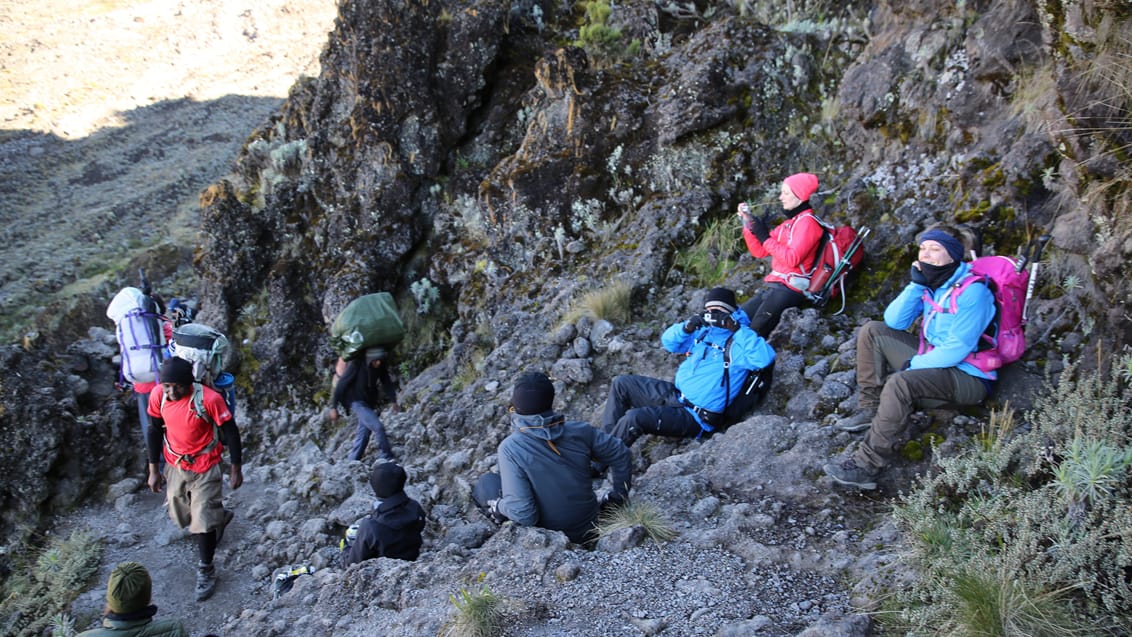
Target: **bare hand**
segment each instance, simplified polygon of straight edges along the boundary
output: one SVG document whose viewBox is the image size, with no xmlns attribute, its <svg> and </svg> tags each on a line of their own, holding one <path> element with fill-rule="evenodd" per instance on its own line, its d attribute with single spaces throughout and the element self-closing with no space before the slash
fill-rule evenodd
<svg viewBox="0 0 1132 637">
<path fill-rule="evenodd" d="M 148 474 L 147 483 L 151 491 L 158 494 L 161 490 L 163 479 L 155 464 L 150 464 Z"/>
<path fill-rule="evenodd" d="M 332 424 L 337 422 L 339 415 L 337 409 L 332 407 L 330 409 L 328 414 L 329 420 Z"/>
<path fill-rule="evenodd" d="M 231 465 L 230 472 L 230 488 L 234 490 L 238 489 L 243 484 L 243 478 L 241 466 L 237 465 Z"/>
</svg>

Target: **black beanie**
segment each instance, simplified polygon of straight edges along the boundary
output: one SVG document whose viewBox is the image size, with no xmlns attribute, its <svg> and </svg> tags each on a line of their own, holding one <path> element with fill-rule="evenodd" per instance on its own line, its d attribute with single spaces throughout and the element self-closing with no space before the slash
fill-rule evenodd
<svg viewBox="0 0 1132 637">
<path fill-rule="evenodd" d="M 402 491 L 407 479 L 406 471 L 399 465 L 392 462 L 380 462 L 371 470 L 370 483 L 376 496 L 381 499 L 386 499 Z"/>
<path fill-rule="evenodd" d="M 184 385 L 190 385 L 194 383 L 193 367 L 190 362 L 179 358 L 173 357 L 165 360 L 162 364 L 160 371 L 160 382 Z"/>
<path fill-rule="evenodd" d="M 555 392 L 554 386 L 548 377 L 544 374 L 536 372 L 525 372 L 516 379 L 514 386 L 511 403 L 517 414 L 524 415 L 540 414 L 552 409 Z"/>
<path fill-rule="evenodd" d="M 734 292 L 729 289 L 721 287 L 710 289 L 706 296 L 704 304 L 706 309 L 711 309 L 715 307 L 725 310 L 729 314 L 735 312 L 738 306 Z"/>
</svg>

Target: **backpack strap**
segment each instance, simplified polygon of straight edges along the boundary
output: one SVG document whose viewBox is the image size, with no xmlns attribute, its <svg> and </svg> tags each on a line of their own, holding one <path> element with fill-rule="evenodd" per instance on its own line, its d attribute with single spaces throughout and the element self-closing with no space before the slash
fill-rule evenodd
<svg viewBox="0 0 1132 637">
<path fill-rule="evenodd" d="M 921 297 L 922 301 L 932 309 L 921 323 L 918 354 L 923 354 L 931 350 L 933 346 L 926 341 L 926 331 L 932 319 L 939 313 L 946 313 L 955 314 L 957 310 L 957 297 L 972 284 L 980 281 L 987 285 L 987 278 L 984 274 L 970 273 L 965 277 L 950 286 L 941 300 L 949 305 L 949 310 L 935 301 L 930 289 L 925 288 Z"/>
<path fill-rule="evenodd" d="M 208 412 L 203 403 L 203 387 L 201 383 L 193 382 L 192 387 L 192 395 L 191 399 L 194 410 L 199 417 L 209 423 L 213 429 L 213 439 L 202 449 L 195 454 L 182 454 L 173 449 L 169 442 L 167 434 L 163 436 L 165 449 L 176 458 L 175 464 L 183 462 L 187 465 L 192 465 L 197 457 L 211 452 L 219 443 L 221 436 L 220 428 Z M 160 409 L 162 412 L 166 402 L 166 394 L 162 392 Z"/>
</svg>

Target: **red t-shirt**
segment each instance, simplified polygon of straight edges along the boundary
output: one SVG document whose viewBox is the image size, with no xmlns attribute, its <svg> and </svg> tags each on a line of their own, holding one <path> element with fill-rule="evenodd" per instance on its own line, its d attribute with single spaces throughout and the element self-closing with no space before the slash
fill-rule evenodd
<svg viewBox="0 0 1132 637">
<path fill-rule="evenodd" d="M 205 454 L 195 455 L 212 442 L 215 434 L 212 424 L 198 415 L 192 403 L 192 392 L 176 401 L 166 401 L 162 406 L 162 388 L 159 384 L 149 395 L 148 415 L 164 420 L 167 445 L 163 445 L 164 459 L 171 464 L 179 460 L 177 454 L 194 456 L 192 464 L 179 463 L 180 468 L 202 473 L 221 462 L 223 449 L 222 441 L 218 441 L 215 447 Z M 224 399 L 217 391 L 202 385 L 204 409 L 218 426 L 232 418 Z"/>
</svg>

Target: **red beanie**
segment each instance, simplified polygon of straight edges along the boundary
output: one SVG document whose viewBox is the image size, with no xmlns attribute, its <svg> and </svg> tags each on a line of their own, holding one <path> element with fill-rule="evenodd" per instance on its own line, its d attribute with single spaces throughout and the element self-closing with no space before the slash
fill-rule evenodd
<svg viewBox="0 0 1132 637">
<path fill-rule="evenodd" d="M 807 201 L 818 189 L 819 183 L 817 175 L 806 173 L 798 173 L 785 178 L 784 181 L 793 194 L 802 201 Z"/>
</svg>

